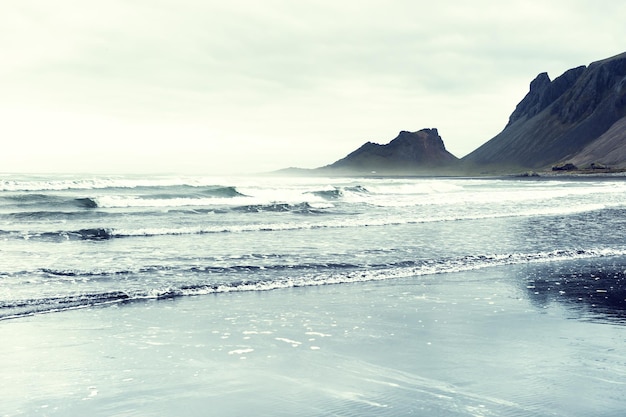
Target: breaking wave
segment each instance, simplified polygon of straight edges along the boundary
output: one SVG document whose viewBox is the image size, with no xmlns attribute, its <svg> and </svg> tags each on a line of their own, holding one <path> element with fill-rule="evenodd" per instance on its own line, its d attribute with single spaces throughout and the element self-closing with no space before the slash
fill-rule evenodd
<svg viewBox="0 0 626 417">
<path fill-rule="evenodd" d="M 246 205 L 235 207 L 231 210 L 236 211 L 250 213 L 275 212 L 286 212 L 304 214 L 319 214 L 323 213 L 323 208 L 328 208 L 333 206 L 326 206 L 318 204 L 313 204 L 304 202 L 299 204 L 281 203 L 259 204 Z"/>
<path fill-rule="evenodd" d="M 160 188 L 187 188 L 193 190 L 204 188 L 229 188 L 215 185 L 215 178 L 210 178 L 192 177 L 186 178 L 182 177 L 162 178 L 112 178 L 73 179 L 69 178 L 65 179 L 40 179 L 32 178 L 20 180 L 0 180 L 0 191 L 53 191 L 76 190 L 122 189 L 129 189 L 136 190 Z"/>
<path fill-rule="evenodd" d="M 267 212 L 312 215 L 316 215 L 306 220 L 286 217 L 281 221 L 256 222 L 252 221 L 233 223 L 209 222 L 199 225 L 155 227 L 97 227 L 74 230 L 44 231 L 46 232 L 0 230 L 0 235 L 21 239 L 68 240 L 82 239 L 87 240 L 103 240 L 117 238 L 193 235 L 223 233 L 275 232 L 281 231 L 395 226 L 428 223 L 435 223 L 519 217 L 551 216 L 589 212 L 604 209 L 605 205 L 591 204 L 574 207 L 563 207 L 529 210 L 520 212 L 510 211 L 505 212 L 449 214 L 441 213 L 437 215 L 409 217 L 371 217 L 349 216 L 321 217 L 317 215 L 329 213 L 327 209 L 333 207 L 332 205 L 302 203 L 298 204 L 276 203 L 273 204 L 237 206 L 221 210 L 193 210 L 198 214 L 222 214 L 230 212 L 261 213 Z"/>
<path fill-rule="evenodd" d="M 52 208 L 66 207 L 71 208 L 88 209 L 114 207 L 142 207 L 177 206 L 207 204 L 213 204 L 216 199 L 231 199 L 237 197 L 246 197 L 246 195 L 238 191 L 236 187 L 230 186 L 210 186 L 200 187 L 178 186 L 167 189 L 159 189 L 158 194 L 154 189 L 146 188 L 143 193 L 137 193 L 138 189 L 134 189 L 132 195 L 127 191 L 115 193 L 113 192 L 120 189 L 110 188 L 98 195 L 79 197 L 68 195 L 39 192 L 40 193 L 29 193 L 11 194 L 0 197 L 0 207 L 15 208 L 20 210 L 41 208 L 40 212 Z"/>
<path fill-rule="evenodd" d="M 354 186 L 342 187 L 335 187 L 331 189 L 312 191 L 306 193 L 317 196 L 322 198 L 326 200 L 338 200 L 346 196 L 346 194 L 352 193 L 353 194 L 368 194 L 369 192 L 365 187 L 358 185 Z"/>
<path fill-rule="evenodd" d="M 15 318 L 29 315 L 111 304 L 154 299 L 161 299 L 245 291 L 264 291 L 293 288 L 355 283 L 424 276 L 483 269 L 498 266 L 528 263 L 537 263 L 622 256 L 626 255 L 626 249 L 619 250 L 601 249 L 577 249 L 530 253 L 475 255 L 436 260 L 409 260 L 395 263 L 364 266 L 344 263 L 259 266 L 252 265 L 216 266 L 181 268 L 148 267 L 135 270 L 103 271 L 58 270 L 44 269 L 38 271 L 52 277 L 69 277 L 83 279 L 94 277 L 114 277 L 122 275 L 140 276 L 166 272 L 172 276 L 187 276 L 187 282 L 173 282 L 165 286 L 138 290 L 124 290 L 56 296 L 0 302 L 0 320 Z M 253 276 L 261 278 L 250 279 L 249 272 L 256 272 Z M 208 279 L 197 279 L 206 275 Z M 271 272 L 267 274 L 258 273 L 263 271 Z M 23 274 L 33 273 L 24 270 Z M 226 280 L 226 276 L 233 278 Z"/>
</svg>

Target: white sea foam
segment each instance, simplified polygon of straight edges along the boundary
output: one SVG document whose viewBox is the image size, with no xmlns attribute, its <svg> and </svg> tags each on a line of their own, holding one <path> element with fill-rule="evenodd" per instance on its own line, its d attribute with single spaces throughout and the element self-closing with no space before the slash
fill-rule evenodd
<svg viewBox="0 0 626 417">
<path fill-rule="evenodd" d="M 48 179 L 26 178 L 7 180 L 0 180 L 0 191 L 46 191 L 104 189 L 107 188 L 128 188 L 130 189 L 140 187 L 168 187 L 181 185 L 198 186 L 212 186 L 220 182 L 215 182 L 218 178 L 210 177 L 160 177 L 152 178 L 96 177 L 89 179 L 74 177 L 60 177 L 52 180 Z"/>
<path fill-rule="evenodd" d="M 613 257 L 626 255 L 626 249 L 616 249 L 601 248 L 589 250 L 559 250 L 529 253 L 496 254 L 468 256 L 408 267 L 368 268 L 338 273 L 315 273 L 274 280 L 251 283 L 244 283 L 236 286 L 224 285 L 207 288 L 197 288 L 184 291 L 187 295 L 249 291 L 263 291 L 301 287 L 376 281 L 459 272 L 484 269 L 498 266 L 528 263 L 543 263 L 581 259 Z"/>
<path fill-rule="evenodd" d="M 310 331 L 312 332 L 307 332 L 304 334 L 312 336 L 326 337 L 330 337 L 333 335 L 319 332 L 314 332 Z"/>
<path fill-rule="evenodd" d="M 243 196 L 226 198 L 217 197 L 195 198 L 186 198 L 188 197 L 159 199 L 160 198 L 144 198 L 136 196 L 101 196 L 94 198 L 99 208 L 130 208 L 134 207 L 141 208 L 147 208 L 151 207 L 158 208 L 186 207 L 195 206 L 212 206 L 241 205 L 262 204 L 267 202 L 262 200 Z"/>
<path fill-rule="evenodd" d="M 230 355 L 241 355 L 253 352 L 255 350 L 251 348 L 241 348 L 243 349 L 238 349 L 232 350 L 227 353 Z"/>
<path fill-rule="evenodd" d="M 577 206 L 556 206 L 541 208 L 521 208 L 490 212 L 470 212 L 448 213 L 441 211 L 424 215 L 388 216 L 376 218 L 372 217 L 361 217 L 355 216 L 344 218 L 316 219 L 309 221 L 295 221 L 268 223 L 219 224 L 204 226 L 170 227 L 150 228 L 116 229 L 110 230 L 111 236 L 149 236 L 218 233 L 230 232 L 234 233 L 268 231 L 304 230 L 322 228 L 340 228 L 386 226 L 438 222 L 451 222 L 463 220 L 472 220 L 519 217 L 564 215 L 599 210 L 606 208 L 604 204 L 582 204 Z"/>
<path fill-rule="evenodd" d="M 274 339 L 278 341 L 284 342 L 293 346 L 293 347 L 297 347 L 301 345 L 303 343 L 301 342 L 292 340 L 287 338 L 282 338 L 278 337 Z"/>
</svg>

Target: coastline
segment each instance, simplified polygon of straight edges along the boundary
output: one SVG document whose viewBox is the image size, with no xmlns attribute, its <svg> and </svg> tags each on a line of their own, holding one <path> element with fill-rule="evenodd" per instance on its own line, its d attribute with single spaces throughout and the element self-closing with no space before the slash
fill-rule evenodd
<svg viewBox="0 0 626 417">
<path fill-rule="evenodd" d="M 562 416 L 617 415 L 626 407 L 626 360 L 626 326 L 605 317 L 600 321 L 581 310 L 547 298 L 528 286 L 527 278 L 547 265 L 517 265 L 454 273 L 371 282 L 257 292 L 220 294 L 123 304 L 40 315 L 0 322 L 0 330 L 9 342 L 0 346 L 2 416 L 39 415 L 79 416 L 132 415 L 152 416 L 183 415 L 398 415 L 485 416 L 491 415 Z"/>
<path fill-rule="evenodd" d="M 622 168 L 554 170 L 544 169 L 527 169 L 523 168 L 511 169 L 497 169 L 493 171 L 486 171 L 478 167 L 471 169 L 447 170 L 436 169 L 413 171 L 378 171 L 336 170 L 320 168 L 303 168 L 291 167 L 269 172 L 259 173 L 255 175 L 273 177 L 307 177 L 316 178 L 320 177 L 339 178 L 348 178 L 352 177 L 361 178 L 450 178 L 460 179 L 465 178 L 471 179 L 476 178 L 484 179 L 497 178 L 572 178 L 576 179 L 593 178 L 615 178 L 626 177 L 626 169 Z"/>
</svg>

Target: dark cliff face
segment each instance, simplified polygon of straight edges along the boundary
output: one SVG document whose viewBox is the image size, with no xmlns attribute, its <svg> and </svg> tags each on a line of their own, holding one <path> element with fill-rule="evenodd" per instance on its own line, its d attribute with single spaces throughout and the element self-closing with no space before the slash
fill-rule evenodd
<svg viewBox="0 0 626 417">
<path fill-rule="evenodd" d="M 397 137 L 385 145 L 368 142 L 342 159 L 320 169 L 328 169 L 361 172 L 368 172 L 375 171 L 380 174 L 386 172 L 393 173 L 401 172 L 405 173 L 419 172 L 448 167 L 457 162 L 457 158 L 446 150 L 443 141 L 439 135 L 437 129 L 425 129 L 415 132 L 401 131 Z"/>
<path fill-rule="evenodd" d="M 522 101 L 517 106 L 514 112 L 511 115 L 507 127 L 521 119 L 528 119 L 533 117 L 538 114 L 560 97 L 570 88 L 571 88 L 585 70 L 585 65 L 569 70 L 552 82 L 547 73 L 540 73 L 530 84 L 530 91 Z"/>
<path fill-rule="evenodd" d="M 544 168 L 552 164 L 572 158 L 609 130 L 613 125 L 626 116 L 626 52 L 611 58 L 569 70 L 551 82 L 546 72 L 540 74 L 530 83 L 530 91 L 517 106 L 504 130 L 495 137 L 462 159 L 469 164 L 518 168 Z"/>
</svg>

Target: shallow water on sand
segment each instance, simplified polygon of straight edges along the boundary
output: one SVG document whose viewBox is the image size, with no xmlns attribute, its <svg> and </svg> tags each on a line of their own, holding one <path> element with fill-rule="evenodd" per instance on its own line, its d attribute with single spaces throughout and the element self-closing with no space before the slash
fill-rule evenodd
<svg viewBox="0 0 626 417">
<path fill-rule="evenodd" d="M 0 346 L 2 415 L 108 416 L 219 415 L 349 416 L 354 415 L 515 416 L 619 416 L 626 407 L 626 327 L 620 317 L 599 314 L 583 301 L 553 298 L 548 290 L 533 288 L 533 283 L 545 275 L 543 266 L 523 265 L 395 280 L 270 291 L 222 294 L 71 311 L 0 322 L 0 333 L 11 332 L 11 341 Z M 579 268 L 567 262 L 559 265 L 563 271 Z"/>
</svg>

